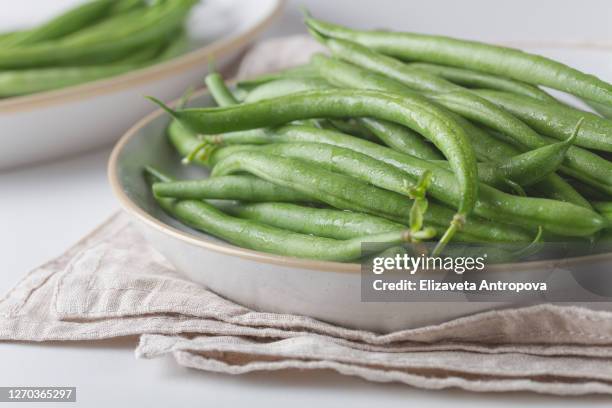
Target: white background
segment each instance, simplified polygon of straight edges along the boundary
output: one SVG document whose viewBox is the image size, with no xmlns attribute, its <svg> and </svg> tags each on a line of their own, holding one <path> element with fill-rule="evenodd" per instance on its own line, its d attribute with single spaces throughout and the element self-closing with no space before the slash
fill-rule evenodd
<svg viewBox="0 0 612 408">
<path fill-rule="evenodd" d="M 480 395 L 459 391 L 425 391 L 394 384 L 374 384 L 328 372 L 285 372 L 232 377 L 198 372 L 177 367 L 171 359 L 137 360 L 133 357 L 135 338 L 91 343 L 49 344 L 0 344 L 0 386 L 77 386 L 79 406 L 95 407 L 120 406 L 271 406 L 284 405 L 298 407 L 345 405 L 353 407 L 391 406 L 466 407 L 507 407 L 533 405 L 548 407 L 610 406 L 609 401 L 602 398 L 560 399 L 521 393 Z M 389 27 L 501 41 L 583 42 L 612 44 L 612 2 L 604 0 L 562 1 L 556 0 L 482 1 L 426 1 L 303 0 L 290 2 L 286 14 L 266 36 L 302 32 L 296 5 L 305 5 L 315 14 L 338 22 L 367 27 Z M 57 255 L 118 209 L 107 184 L 105 170 L 109 149 L 102 150 L 52 163 L 0 174 L 0 293 L 6 292 L 29 270 Z M 32 22 L 73 1 L 65 0 L 34 0 L 18 2 L 1 0 L 0 31 L 11 24 Z M 0 134 L 0 138 L 11 138 L 6 134 Z"/>
</svg>

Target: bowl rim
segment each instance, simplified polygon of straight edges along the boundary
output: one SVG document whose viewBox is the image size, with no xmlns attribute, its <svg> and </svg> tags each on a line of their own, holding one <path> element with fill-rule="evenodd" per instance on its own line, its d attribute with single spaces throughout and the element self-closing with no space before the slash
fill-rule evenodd
<svg viewBox="0 0 612 408">
<path fill-rule="evenodd" d="M 235 35 L 221 38 L 208 44 L 168 61 L 115 76 L 59 89 L 36 93 L 29 95 L 10 97 L 0 101 L 0 113 L 11 113 L 23 111 L 86 99 L 134 87 L 145 83 L 152 82 L 177 73 L 208 62 L 211 56 L 219 58 L 242 48 L 260 34 L 275 20 L 281 15 L 287 0 L 270 0 L 274 2 L 270 13 L 244 31 Z"/>
<path fill-rule="evenodd" d="M 130 140 L 152 121 L 166 113 L 161 109 L 157 109 L 140 120 L 129 129 L 117 142 L 112 151 L 108 162 L 107 173 L 112 192 L 118 200 L 123 210 L 145 224 L 163 233 L 186 243 L 227 255 L 236 256 L 244 259 L 288 267 L 326 272 L 360 273 L 361 269 L 360 264 L 313 260 L 272 254 L 243 248 L 224 242 L 220 243 L 205 241 L 194 235 L 183 231 L 160 221 L 148 213 L 134 202 L 126 193 L 122 187 L 118 172 L 118 160 L 123 150 Z M 516 272 L 547 268 L 556 268 L 590 262 L 608 261 L 612 263 L 612 253 L 597 254 L 570 258 L 514 263 L 486 265 L 486 272 L 492 272 L 510 271 Z M 193 93 L 192 97 L 197 98 L 209 93 L 205 88 Z M 177 99 L 168 105 L 176 106 L 181 100 Z"/>
</svg>

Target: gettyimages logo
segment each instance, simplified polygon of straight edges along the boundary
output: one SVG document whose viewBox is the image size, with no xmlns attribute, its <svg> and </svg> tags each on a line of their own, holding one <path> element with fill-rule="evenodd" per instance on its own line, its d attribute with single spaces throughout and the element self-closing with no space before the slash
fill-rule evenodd
<svg viewBox="0 0 612 408">
<path fill-rule="evenodd" d="M 467 271 L 481 271 L 485 269 L 485 262 L 488 256 L 487 253 L 477 257 L 434 257 L 423 254 L 413 256 L 406 253 L 402 254 L 397 253 L 393 256 L 377 256 L 372 259 L 372 272 L 375 274 L 382 274 L 386 271 L 393 270 L 402 270 L 412 275 L 419 271 L 451 271 L 458 274 L 462 274 Z"/>
</svg>

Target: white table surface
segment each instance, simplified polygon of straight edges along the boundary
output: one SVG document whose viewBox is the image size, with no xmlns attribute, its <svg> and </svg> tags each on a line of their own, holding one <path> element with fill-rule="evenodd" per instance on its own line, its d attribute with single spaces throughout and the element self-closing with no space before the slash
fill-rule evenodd
<svg viewBox="0 0 612 408">
<path fill-rule="evenodd" d="M 20 344 L 0 343 L 0 386 L 76 386 L 78 390 L 78 406 L 91 407 L 128 406 L 168 407 L 199 406 L 270 406 L 289 405 L 293 407 L 336 406 L 339 402 L 350 407 L 395 406 L 456 407 L 496 407 L 537 406 L 543 407 L 610 406 L 609 400 L 597 397 L 562 399 L 523 393 L 501 394 L 475 394 L 456 390 L 424 391 L 397 384 L 375 384 L 326 371 L 261 373 L 241 376 L 231 376 L 202 373 L 177 366 L 170 357 L 153 360 L 136 360 L 133 354 L 136 338 L 130 338 L 89 343 Z M 118 206 L 111 194 L 106 179 L 106 164 L 109 148 L 61 161 L 0 174 L 0 293 L 6 292 L 29 270 L 59 254 L 117 210 Z M 328 17 L 350 18 L 346 15 L 357 12 L 347 9 L 349 1 L 336 2 L 335 8 L 322 0 L 292 2 L 305 4 Z M 302 30 L 294 24 L 298 16 L 293 9 L 268 35 L 277 35 Z M 374 10 L 380 17 L 382 6 L 390 7 L 392 2 L 388 0 Z M 565 15 L 561 6 L 560 16 Z"/>
</svg>

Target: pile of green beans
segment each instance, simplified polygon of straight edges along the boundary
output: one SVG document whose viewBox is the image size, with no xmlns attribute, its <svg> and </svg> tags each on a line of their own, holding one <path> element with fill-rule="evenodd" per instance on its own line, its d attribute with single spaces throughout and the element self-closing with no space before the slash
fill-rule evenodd
<svg viewBox="0 0 612 408">
<path fill-rule="evenodd" d="M 39 26 L 28 30 L 5 33 L 0 38 L 0 97 L 11 97 L 56 89 L 114 76 L 170 59 L 185 52 L 188 47 L 184 27 L 186 17 L 198 0 L 163 0 L 152 2 L 141 0 L 92 0 L 62 14 Z"/>
<path fill-rule="evenodd" d="M 573 93 L 599 109 L 612 109 L 612 85 L 549 59 L 505 48 L 448 38 L 405 33 L 358 31 L 306 17 L 306 25 L 313 36 L 330 50 L 330 56 L 314 55 L 308 64 L 239 82 L 236 95 L 216 72 L 204 80 L 219 107 L 170 107 L 150 97 L 172 117 L 167 136 L 185 164 L 210 168 L 209 178 L 196 180 L 174 180 L 154 169 L 148 169 L 153 195 L 166 212 L 190 226 L 247 248 L 304 258 L 349 261 L 360 258 L 355 242 L 383 242 L 392 248 L 399 242 L 438 241 L 432 255 L 442 254 L 447 243 L 523 244 L 533 250 L 532 240 L 562 242 L 607 240 L 612 228 L 612 163 L 607 158 L 612 149 L 612 121 L 597 114 L 583 111 L 558 101 L 538 86 L 546 86 Z"/>
</svg>

